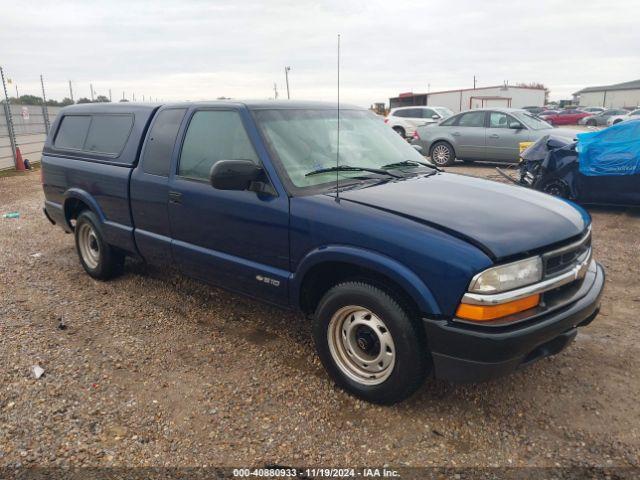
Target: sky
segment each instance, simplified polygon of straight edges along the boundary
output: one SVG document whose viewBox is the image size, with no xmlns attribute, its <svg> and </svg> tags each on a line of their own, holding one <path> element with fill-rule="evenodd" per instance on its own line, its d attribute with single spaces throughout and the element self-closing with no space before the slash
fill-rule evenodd
<svg viewBox="0 0 640 480">
<path fill-rule="evenodd" d="M 41 94 L 39 76 L 43 74 L 48 98 L 60 100 L 69 94 L 68 83 L 71 79 L 75 98 L 90 97 L 90 83 L 97 94 L 121 98 L 171 101 L 213 99 L 220 97 L 264 99 L 274 97 L 274 82 L 280 98 L 287 98 L 284 67 L 291 66 L 289 78 L 291 99 L 335 101 L 337 97 L 337 34 L 341 35 L 340 101 L 365 107 L 403 92 L 423 92 L 472 87 L 475 74 L 478 86 L 540 82 L 551 90 L 551 99 L 570 98 L 571 93 L 585 87 L 640 79 L 640 2 L 636 0 L 474 0 L 329 0 L 151 1 L 0 1 L 3 22 L 0 31 L 0 64 L 12 81 L 9 94 L 14 96 L 16 84 L 20 94 Z"/>
</svg>

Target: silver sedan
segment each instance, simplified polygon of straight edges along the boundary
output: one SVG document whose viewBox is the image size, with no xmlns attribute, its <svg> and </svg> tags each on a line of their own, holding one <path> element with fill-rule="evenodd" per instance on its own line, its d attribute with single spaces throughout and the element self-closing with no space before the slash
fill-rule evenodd
<svg viewBox="0 0 640 480">
<path fill-rule="evenodd" d="M 574 130 L 555 128 L 546 122 L 523 110 L 508 108 L 493 108 L 472 110 L 460 113 L 436 124 L 418 127 L 412 143 L 421 147 L 423 154 L 430 156 L 432 161 L 440 166 L 452 165 L 457 158 L 466 161 L 481 160 L 513 163 L 518 161 L 520 142 L 533 142 L 548 134 L 573 139 L 578 132 Z"/>
</svg>

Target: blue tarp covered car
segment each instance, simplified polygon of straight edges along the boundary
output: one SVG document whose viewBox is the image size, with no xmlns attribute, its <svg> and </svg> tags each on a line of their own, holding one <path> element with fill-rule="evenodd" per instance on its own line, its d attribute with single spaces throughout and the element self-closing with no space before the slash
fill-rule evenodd
<svg viewBox="0 0 640 480">
<path fill-rule="evenodd" d="M 600 131 L 577 134 L 577 142 L 571 142 L 563 138 L 550 135 L 542 138 L 522 153 L 520 167 L 520 184 L 585 204 L 640 206 L 640 119 L 621 123 Z"/>
</svg>

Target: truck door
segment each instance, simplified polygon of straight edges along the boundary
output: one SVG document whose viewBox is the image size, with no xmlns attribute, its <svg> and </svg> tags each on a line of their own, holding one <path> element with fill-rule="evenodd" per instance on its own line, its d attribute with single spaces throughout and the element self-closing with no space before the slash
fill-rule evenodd
<svg viewBox="0 0 640 480">
<path fill-rule="evenodd" d="M 238 291 L 277 303 L 288 304 L 289 252 L 289 201 L 286 195 L 257 193 L 252 191 L 230 191 L 214 189 L 209 182 L 209 173 L 213 165 L 219 160 L 248 160 L 263 164 L 257 152 L 258 134 L 246 108 L 199 108 L 191 112 L 175 169 L 170 177 L 169 212 L 172 237 L 172 252 L 179 266 L 186 274 L 229 289 Z"/>
<path fill-rule="evenodd" d="M 167 108 L 159 111 L 155 116 L 143 148 L 143 152 L 138 166 L 132 173 L 130 186 L 131 208 L 133 218 L 135 241 L 139 252 L 149 263 L 158 264 L 172 264 L 171 249 L 171 235 L 169 225 L 169 212 L 168 208 L 169 196 L 169 174 L 176 143 L 178 132 L 186 112 L 186 108 Z"/>
</svg>

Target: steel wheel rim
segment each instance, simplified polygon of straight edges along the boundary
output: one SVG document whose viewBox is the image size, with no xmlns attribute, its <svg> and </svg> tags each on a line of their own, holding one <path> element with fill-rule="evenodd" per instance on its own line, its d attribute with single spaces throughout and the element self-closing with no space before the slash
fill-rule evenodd
<svg viewBox="0 0 640 480">
<path fill-rule="evenodd" d="M 342 373 L 352 380 L 364 385 L 378 385 L 384 382 L 391 374 L 395 365 L 396 350 L 390 331 L 381 319 L 367 308 L 351 305 L 339 309 L 333 316 L 329 324 L 327 337 L 330 352 L 334 361 Z"/>
<path fill-rule="evenodd" d="M 434 148 L 432 154 L 432 158 L 436 164 L 441 165 L 448 163 L 450 159 L 450 153 L 449 148 L 444 145 L 439 145 Z"/>
<path fill-rule="evenodd" d="M 82 223 L 78 228 L 78 243 L 81 256 L 86 265 L 91 269 L 97 268 L 100 258 L 100 245 L 95 231 L 91 225 L 87 223 Z"/>
</svg>

